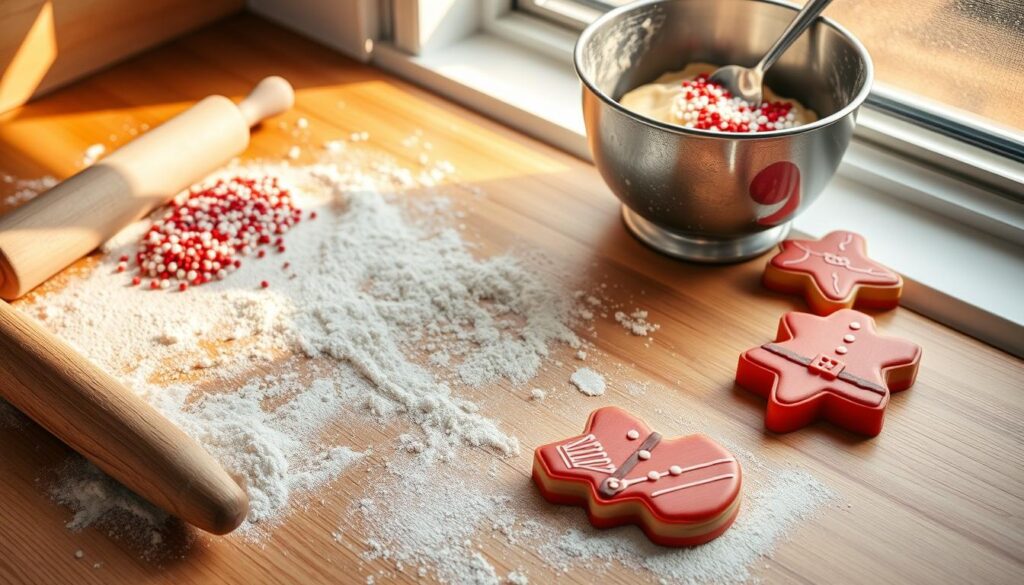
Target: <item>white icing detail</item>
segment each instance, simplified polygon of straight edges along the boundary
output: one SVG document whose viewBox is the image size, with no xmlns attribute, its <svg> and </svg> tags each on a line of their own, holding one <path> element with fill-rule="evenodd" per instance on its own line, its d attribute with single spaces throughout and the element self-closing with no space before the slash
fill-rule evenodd
<svg viewBox="0 0 1024 585">
<path fill-rule="evenodd" d="M 800 245 L 796 242 L 793 242 L 794 245 L 804 251 L 804 255 L 802 257 L 795 259 L 781 262 L 782 265 L 786 265 L 797 264 L 802 262 L 806 260 L 810 257 L 811 253 L 810 249 L 804 247 Z"/>
<path fill-rule="evenodd" d="M 843 338 L 844 342 L 849 343 L 853 343 L 856 339 L 856 337 L 852 334 L 845 334 Z"/>
<path fill-rule="evenodd" d="M 846 346 L 841 345 L 835 348 L 835 353 L 842 355 L 847 353 L 848 349 Z"/>
<path fill-rule="evenodd" d="M 655 481 L 670 475 L 676 476 L 690 472 L 721 464 L 735 462 L 734 458 L 723 458 L 708 462 L 694 465 L 683 468 L 677 465 L 671 466 L 668 471 L 659 472 L 654 470 L 644 476 L 624 479 L 622 479 L 619 489 L 612 487 L 618 491 L 622 491 L 634 485 L 648 481 Z"/>
<path fill-rule="evenodd" d="M 626 435 L 629 440 L 634 440 L 638 439 L 640 435 L 638 431 L 634 429 L 632 429 L 628 431 Z"/>
<path fill-rule="evenodd" d="M 861 325 L 858 321 L 854 321 L 849 324 L 849 328 L 852 330 L 857 330 L 861 329 Z"/>
<path fill-rule="evenodd" d="M 702 485 L 736 477 L 735 474 L 730 473 L 709 478 L 660 490 L 651 493 L 651 497 L 657 497 L 669 493 Z"/>
<path fill-rule="evenodd" d="M 611 490 L 617 490 L 620 486 L 620 482 L 616 479 L 612 478 L 608 480 L 607 485 Z"/>
<path fill-rule="evenodd" d="M 838 245 L 840 251 L 845 251 L 848 244 L 852 242 L 853 238 L 853 233 L 847 233 L 846 237 Z"/>
<path fill-rule="evenodd" d="M 798 241 L 792 241 L 792 245 L 804 251 L 804 255 L 802 257 L 787 261 L 782 262 L 782 265 L 787 265 L 798 264 L 806 260 L 811 256 L 821 257 L 823 261 L 827 264 L 843 268 L 852 272 L 874 276 L 879 276 L 892 277 L 893 273 L 886 271 L 879 271 L 874 268 L 865 268 L 852 266 L 848 257 L 828 252 L 816 252 L 805 246 Z M 841 295 L 839 284 L 839 279 L 837 271 L 831 274 L 833 287 L 837 295 Z M 840 244 L 840 250 L 845 251 L 845 246 Z"/>
<path fill-rule="evenodd" d="M 568 469 L 585 469 L 601 473 L 611 474 L 615 472 L 616 468 L 601 444 L 592 433 L 571 442 L 561 445 L 556 449 Z"/>
<path fill-rule="evenodd" d="M 641 460 L 646 460 L 650 459 L 651 455 L 650 451 L 641 449 L 637 453 L 638 458 Z"/>
</svg>

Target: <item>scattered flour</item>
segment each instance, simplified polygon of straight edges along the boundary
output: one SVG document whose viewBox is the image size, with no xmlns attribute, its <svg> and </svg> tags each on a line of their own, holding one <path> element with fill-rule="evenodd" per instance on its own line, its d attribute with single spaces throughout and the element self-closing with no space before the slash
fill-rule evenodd
<svg viewBox="0 0 1024 585">
<path fill-rule="evenodd" d="M 442 582 L 465 584 L 496 584 L 500 582 L 494 567 L 478 550 L 472 538 L 480 527 L 487 524 L 499 535 L 511 530 L 508 508 L 511 502 L 510 496 L 492 495 L 472 487 L 456 474 L 445 478 L 442 485 L 425 469 L 412 468 L 394 472 L 402 478 L 399 482 L 378 482 L 372 492 L 372 498 L 357 502 L 350 513 L 354 521 L 359 522 L 371 537 L 364 543 L 367 549 L 362 558 L 368 560 L 383 559 L 399 566 L 417 566 L 420 578 L 432 573 Z"/>
<path fill-rule="evenodd" d="M 677 583 L 691 585 L 744 583 L 752 578 L 750 570 L 754 563 L 770 554 L 789 528 L 818 509 L 832 497 L 831 493 L 813 477 L 802 471 L 784 470 L 760 485 L 744 485 L 745 495 L 740 514 L 733 526 L 720 537 L 704 545 L 692 548 L 672 549 L 651 544 L 637 529 L 627 531 L 584 529 L 570 529 L 547 540 L 540 548 L 540 556 L 551 566 L 562 572 L 578 567 L 599 568 L 620 565 L 632 570 L 650 572 L 660 583 Z"/>
<path fill-rule="evenodd" d="M 626 389 L 628 394 L 632 396 L 641 396 L 645 394 L 649 386 L 650 382 L 641 382 L 629 381 L 626 385 Z"/>
<path fill-rule="evenodd" d="M 139 498 L 126 488 L 81 458 L 74 458 L 69 460 L 56 473 L 63 479 L 51 488 L 50 494 L 59 503 L 70 507 L 75 513 L 66 525 L 73 532 L 94 525 L 104 529 L 112 536 L 127 543 L 149 560 L 158 560 L 173 552 L 174 548 L 167 546 L 171 541 L 178 540 L 181 547 L 190 546 L 192 538 L 190 533 L 172 536 L 179 527 L 166 513 Z"/>
<path fill-rule="evenodd" d="M 501 486 L 498 480 L 480 481 L 473 455 L 448 466 L 443 484 L 437 483 L 433 466 L 394 464 L 386 474 L 401 478 L 401 482 L 376 481 L 369 497 L 353 506 L 341 523 L 358 523 L 366 536 L 364 560 L 385 560 L 401 572 L 417 566 L 417 575 L 449 583 L 489 585 L 514 581 L 513 572 L 527 580 L 521 570 L 512 571 L 505 580 L 499 579 L 497 563 L 514 565 L 519 560 L 513 554 L 492 558 L 480 554 L 481 544 L 494 541 L 489 550 L 509 550 L 531 561 L 539 559 L 546 569 L 538 582 L 555 582 L 560 574 L 583 569 L 588 580 L 617 566 L 627 569 L 637 581 L 693 585 L 742 583 L 752 579 L 751 569 L 770 554 L 796 523 L 811 516 L 833 497 L 828 489 L 807 473 L 787 468 L 777 469 L 753 459 L 749 452 L 734 451 L 744 464 L 744 499 L 737 522 L 722 536 L 706 545 L 690 548 L 669 548 L 652 544 L 636 526 L 600 530 L 589 526 L 581 509 L 545 503 L 527 478 L 517 475 L 514 486 Z"/>
<path fill-rule="evenodd" d="M 432 189 L 453 170 L 443 161 L 415 171 L 355 152 L 346 141 L 331 141 L 324 160 L 311 166 L 255 165 L 242 170 L 276 175 L 291 186 L 302 208 L 319 211 L 321 218 L 299 225 L 287 234 L 287 253 L 251 260 L 225 280 L 167 295 L 126 286 L 126 275 L 115 272 L 117 257 L 131 253 L 147 222 L 133 226 L 104 246 L 107 253 L 90 273 L 19 307 L 131 387 L 211 451 L 246 488 L 252 505 L 243 533 L 258 538 L 300 499 L 361 466 L 368 474 L 355 479 L 365 490 L 330 536 L 339 544 L 360 546 L 364 560 L 387 561 L 397 573 L 453 583 L 529 583 L 523 564 L 540 557 L 552 573 L 624 566 L 643 579 L 669 583 L 735 583 L 750 579 L 750 566 L 771 551 L 792 524 L 816 510 L 829 495 L 813 477 L 793 471 L 769 472 L 765 483 L 745 477 L 745 500 L 737 523 L 720 539 L 693 549 L 668 549 L 652 545 L 636 528 L 591 529 L 580 509 L 547 504 L 526 477 L 515 473 L 513 485 L 499 472 L 527 461 L 515 437 L 483 412 L 487 400 L 466 398 L 478 387 L 505 380 L 517 386 L 531 380 L 548 361 L 557 344 L 585 352 L 572 327 L 604 315 L 603 300 L 585 293 L 569 294 L 541 258 L 525 252 L 480 258 L 449 224 L 453 203 Z M 173 530 L 174 521 L 76 456 L 60 470 L 51 494 L 74 513 L 67 526 L 75 531 L 95 524 L 152 552 L 183 536 Z M 329 432 L 344 421 L 367 418 L 398 429 L 388 440 L 395 450 L 382 463 Z M 569 379 L 586 396 L 603 395 L 606 380 L 594 370 L 580 367 Z M 640 336 L 657 329 L 638 310 L 619 323 Z M 496 541 L 515 558 L 490 559 L 482 551 L 484 542 Z M 534 387 L 529 399 L 544 400 L 546 391 Z M 367 583 L 388 580 L 383 572 L 365 577 Z M 367 141 L 365 133 L 354 133 L 351 142 Z"/>
<path fill-rule="evenodd" d="M 33 179 L 22 179 L 6 174 L 0 174 L 0 189 L 4 194 L 2 201 L 5 207 L 13 207 L 30 200 L 56 185 L 58 181 L 55 177 L 49 175 Z"/>
<path fill-rule="evenodd" d="M 598 396 L 604 394 L 606 387 L 605 379 L 597 372 L 589 368 L 579 368 L 570 376 L 570 382 L 582 393 L 589 396 Z"/>
<path fill-rule="evenodd" d="M 635 336 L 648 336 L 659 329 L 660 325 L 652 323 L 647 321 L 648 311 L 637 309 L 628 314 L 622 311 L 617 311 L 614 315 L 615 320 L 625 329 Z"/>
<path fill-rule="evenodd" d="M 100 143 L 96 143 L 87 147 L 83 154 L 82 161 L 82 165 L 86 167 L 90 166 L 96 162 L 106 151 L 106 147 Z"/>
<path fill-rule="evenodd" d="M 415 440 L 400 447 L 428 460 L 449 458 L 462 445 L 485 447 L 502 456 L 518 453 L 518 440 L 480 412 L 479 403 L 460 397 L 460 390 L 505 379 L 520 384 L 534 377 L 555 343 L 580 346 L 572 328 L 574 299 L 541 269 L 547 260 L 526 254 L 476 258 L 468 244 L 445 222 L 452 214 L 450 201 L 436 193 L 415 199 L 399 192 L 425 189 L 412 173 L 385 159 L 352 152 L 342 142 L 315 165 L 263 164 L 225 170 L 221 177 L 243 172 L 273 174 L 289 185 L 302 208 L 319 211 L 319 218 L 294 227 L 286 236 L 287 252 L 244 262 L 243 267 L 224 280 L 170 294 L 127 286 L 128 276 L 115 270 L 120 255 L 133 255 L 145 221 L 106 244 L 106 254 L 90 273 L 20 308 L 140 394 L 206 447 L 248 490 L 252 507 L 243 531 L 258 534 L 257 525 L 273 525 L 296 495 L 326 485 L 361 456 L 348 446 L 323 441 L 324 432 L 340 418 L 355 416 L 415 426 Z M 98 486 L 97 474 L 74 466 L 54 489 L 54 496 L 74 510 L 71 528 L 87 527 L 115 509 L 135 516 L 139 525 L 152 526 L 164 521 L 129 494 Z M 436 167 L 422 179 L 434 183 L 448 171 Z M 273 371 L 292 371 L 290 375 L 266 375 L 269 363 L 287 364 Z M 431 361 L 430 354 L 444 355 L 443 361 Z"/>
</svg>

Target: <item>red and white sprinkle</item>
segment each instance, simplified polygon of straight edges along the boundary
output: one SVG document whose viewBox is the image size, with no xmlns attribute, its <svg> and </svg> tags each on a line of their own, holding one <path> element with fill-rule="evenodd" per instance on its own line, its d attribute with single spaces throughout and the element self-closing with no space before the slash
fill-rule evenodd
<svg viewBox="0 0 1024 585">
<path fill-rule="evenodd" d="M 255 253 L 262 258 L 265 254 L 263 247 L 275 246 L 278 252 L 284 252 L 283 235 L 302 220 L 302 211 L 294 206 L 289 191 L 279 185 L 275 177 L 235 177 L 219 180 L 211 185 L 194 187 L 174 200 L 161 218 L 155 221 L 143 238 L 134 259 L 139 275 L 132 279 L 150 278 L 150 289 L 167 289 L 173 286 L 181 291 L 217 279 L 222 279 L 242 265 L 239 257 Z M 128 258 L 123 256 L 118 265 L 118 271 L 126 270 Z"/>
<path fill-rule="evenodd" d="M 797 118 L 797 113 L 793 108 L 793 104 L 781 101 L 763 101 L 760 106 L 753 108 L 745 101 L 734 96 L 720 84 L 710 81 L 708 75 L 701 73 L 691 80 L 685 80 L 681 82 L 682 89 L 672 104 L 672 115 L 677 123 L 685 127 L 720 132 L 764 132 L 791 128 L 807 122 Z"/>
</svg>

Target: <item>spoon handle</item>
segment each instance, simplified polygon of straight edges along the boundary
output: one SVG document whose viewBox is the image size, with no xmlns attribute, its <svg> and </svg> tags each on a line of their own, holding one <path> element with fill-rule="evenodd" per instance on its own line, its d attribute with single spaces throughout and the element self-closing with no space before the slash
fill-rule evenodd
<svg viewBox="0 0 1024 585">
<path fill-rule="evenodd" d="M 784 32 L 756 66 L 756 70 L 763 75 L 790 46 L 815 20 L 824 9 L 830 4 L 832 0 L 809 0 L 797 15 Z"/>
</svg>

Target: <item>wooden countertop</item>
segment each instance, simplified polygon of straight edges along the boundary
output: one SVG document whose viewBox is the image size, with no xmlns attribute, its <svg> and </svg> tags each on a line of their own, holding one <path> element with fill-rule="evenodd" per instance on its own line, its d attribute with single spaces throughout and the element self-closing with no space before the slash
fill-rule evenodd
<svg viewBox="0 0 1024 585">
<path fill-rule="evenodd" d="M 765 258 L 722 268 L 679 263 L 641 246 L 621 225 L 617 203 L 591 166 L 378 71 L 351 61 L 251 16 L 235 17 L 101 73 L 0 118 L 0 170 L 16 176 L 69 175 L 79 168 L 83 150 L 93 142 L 114 146 L 130 139 L 125 129 L 155 124 L 212 92 L 241 97 L 259 78 L 276 72 L 294 82 L 298 105 L 285 119 L 309 118 L 314 142 L 369 131 L 372 144 L 413 165 L 400 141 L 418 127 L 433 143 L 438 157 L 451 160 L 463 181 L 487 191 L 465 221 L 481 228 L 486 249 L 499 249 L 518 241 L 547 250 L 598 281 L 617 283 L 616 297 L 641 298 L 660 328 L 651 347 L 632 335 L 602 335 L 595 340 L 605 364 L 660 389 L 636 397 L 618 388 L 579 407 L 580 394 L 564 391 L 535 409 L 510 392 L 495 398 L 511 429 L 533 427 L 537 432 L 518 432 L 524 453 L 504 463 L 501 481 L 528 482 L 532 450 L 540 441 L 572 435 L 584 421 L 558 411 L 563 402 L 580 411 L 606 404 L 622 404 L 657 426 L 675 411 L 711 420 L 735 441 L 813 473 L 838 493 L 844 502 L 797 526 L 768 562 L 753 570 L 758 577 L 781 583 L 1018 582 L 1024 577 L 1024 370 L 1022 362 L 903 308 L 875 316 L 882 332 L 917 341 L 925 349 L 917 384 L 891 401 L 883 434 L 868 441 L 824 424 L 781 436 L 763 431 L 764 401 L 733 385 L 737 354 L 773 335 L 781 313 L 804 307 L 800 299 L 768 292 L 758 284 Z M 67 449 L 35 425 L 18 429 L 0 429 L 0 583 L 349 583 L 388 565 L 362 562 L 351 549 L 330 546 L 332 525 L 356 495 L 348 483 L 327 491 L 327 508 L 295 509 L 267 544 L 201 535 L 183 557 L 156 566 L 94 528 L 73 534 L 64 527 L 70 511 L 51 502 L 38 481 L 66 458 Z M 549 582 L 552 574 L 526 551 L 487 546 L 481 552 L 506 572 L 525 562 L 533 583 Z M 272 122 L 256 133 L 246 157 L 284 156 L 293 141 L 288 132 Z M 637 573 L 612 570 L 603 581 L 637 583 Z M 73 557 L 80 548 L 103 564 L 98 569 Z M 542 382 L 565 385 L 570 369 Z M 595 576 L 573 571 L 569 580 L 586 583 Z"/>
</svg>

